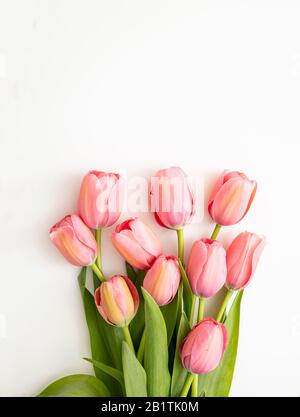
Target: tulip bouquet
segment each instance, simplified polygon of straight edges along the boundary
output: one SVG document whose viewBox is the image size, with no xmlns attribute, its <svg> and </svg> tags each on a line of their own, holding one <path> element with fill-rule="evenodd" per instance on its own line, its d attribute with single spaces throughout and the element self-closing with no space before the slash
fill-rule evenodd
<svg viewBox="0 0 300 417">
<path fill-rule="evenodd" d="M 240 307 L 244 289 L 252 278 L 265 243 L 265 238 L 249 232 L 245 232 L 237 236 L 226 251 L 217 238 L 222 226 L 230 226 L 241 221 L 250 208 L 256 192 L 256 181 L 250 181 L 243 173 L 224 171 L 212 190 L 208 205 L 208 212 L 216 224 L 211 237 L 201 238 L 194 243 L 185 265 L 183 229 L 192 219 L 196 209 L 193 191 L 186 175 L 181 169 L 172 167 L 158 172 L 151 179 L 149 187 L 149 206 L 158 224 L 177 233 L 178 243 L 178 253 L 170 255 L 164 253 L 159 240 L 152 230 L 140 218 L 131 218 L 117 225 L 111 237 L 114 246 L 125 262 L 126 272 L 107 277 L 102 266 L 101 247 L 101 230 L 117 223 L 121 213 L 123 189 L 123 182 L 118 174 L 91 171 L 84 177 L 80 189 L 77 214 L 68 215 L 50 229 L 50 239 L 69 263 L 81 268 L 79 283 L 91 343 L 91 358 L 84 358 L 93 365 L 95 375 L 71 375 L 54 382 L 42 391 L 38 396 L 63 396 L 200 397 L 228 396 L 232 382 L 238 346 Z M 219 292 L 223 287 L 225 296 L 216 317 L 207 317 L 205 313 L 205 301 Z M 89 269 L 93 278 L 93 291 L 88 290 L 87 277 Z"/>
</svg>

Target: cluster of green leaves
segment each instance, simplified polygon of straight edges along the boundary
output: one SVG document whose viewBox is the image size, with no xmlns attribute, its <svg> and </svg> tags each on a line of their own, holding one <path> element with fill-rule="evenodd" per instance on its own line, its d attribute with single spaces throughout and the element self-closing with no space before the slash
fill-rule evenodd
<svg viewBox="0 0 300 417">
<path fill-rule="evenodd" d="M 137 358 L 123 338 L 122 329 L 107 324 L 97 311 L 92 293 L 86 288 L 86 281 L 87 269 L 83 268 L 79 276 L 79 282 L 90 339 L 92 359 L 86 359 L 93 364 L 95 376 L 87 375 L 74 375 L 65 377 L 53 383 L 40 393 L 40 397 L 55 396 L 75 396 L 104 397 L 109 396 L 148 397 L 179 397 L 187 377 L 187 371 L 182 367 L 179 350 L 181 343 L 190 330 L 188 318 L 191 301 L 191 293 L 188 284 L 183 280 L 175 300 L 167 306 L 160 308 L 148 292 L 141 288 L 142 276 L 127 265 L 127 273 L 137 286 L 140 294 L 140 304 L 138 312 L 129 329 L 137 352 L 143 332 L 145 330 L 145 355 L 141 364 Z M 204 397 L 225 397 L 229 395 L 236 360 L 239 332 L 240 306 L 243 292 L 239 292 L 235 299 L 227 318 L 224 319 L 228 332 L 229 343 L 224 357 L 219 367 L 213 372 L 207 375 L 199 377 L 198 395 Z"/>
</svg>

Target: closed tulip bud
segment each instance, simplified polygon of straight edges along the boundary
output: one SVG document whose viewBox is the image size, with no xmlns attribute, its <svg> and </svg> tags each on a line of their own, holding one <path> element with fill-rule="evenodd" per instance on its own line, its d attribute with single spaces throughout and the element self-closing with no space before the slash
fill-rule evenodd
<svg viewBox="0 0 300 417">
<path fill-rule="evenodd" d="M 99 229 L 108 227 L 114 224 L 119 219 L 121 211 L 122 195 L 122 189 L 123 189 L 121 177 L 117 174 L 113 173 L 107 173 L 96 171 L 90 171 L 83 179 L 80 190 L 78 205 L 78 212 L 81 217 L 88 226 L 93 229 Z"/>
<path fill-rule="evenodd" d="M 235 240 L 231 244 L 227 251 L 227 270 L 228 270 L 226 282 L 227 287 L 232 290 L 239 290 L 245 288 L 250 282 L 255 272 L 259 260 L 266 243 L 265 237 L 261 237 L 255 234 L 244 232 L 237 236 Z"/>
<path fill-rule="evenodd" d="M 148 226 L 141 220 L 136 218 L 137 219 L 130 219 L 117 226 L 116 232 L 112 234 L 112 241 L 117 250 L 126 261 L 134 267 L 141 270 L 145 270 L 150 268 L 157 257 L 163 252 L 159 241 L 156 236 Z"/>
<path fill-rule="evenodd" d="M 150 194 L 150 208 L 152 213 L 153 211 L 156 220 L 160 226 L 172 229 L 180 229 L 190 222 L 194 214 L 195 208 L 194 196 L 186 174 L 179 167 L 171 167 L 171 168 L 158 171 L 154 177 L 152 177 L 149 190 Z"/>
<path fill-rule="evenodd" d="M 172 256 L 161 256 L 156 259 L 153 265 L 149 270 L 146 275 L 144 279 L 143 286 L 150 294 L 154 299 L 158 305 L 163 306 L 169 304 L 174 298 L 177 292 L 181 276 L 178 264 L 177 258 Z"/>
<path fill-rule="evenodd" d="M 243 219 L 249 210 L 255 196 L 257 188 L 257 183 L 254 181 L 250 181 L 245 174 L 237 172 L 224 171 L 213 188 L 208 205 L 209 214 L 216 223 L 223 226 L 234 225 Z"/>
<path fill-rule="evenodd" d="M 180 353 L 183 366 L 191 373 L 201 375 L 209 373 L 216 369 L 220 363 L 222 359 L 227 346 L 227 332 L 225 326 L 222 324 L 217 322 L 210 318 L 209 318 L 202 321 L 192 329 L 181 345 Z"/>
<path fill-rule="evenodd" d="M 50 231 L 50 239 L 66 259 L 68 261 L 72 264 L 78 266 L 87 266 L 93 264 L 97 255 L 97 243 L 92 233 L 89 229 L 77 215 L 67 215 L 60 221 L 53 226 Z"/>
<path fill-rule="evenodd" d="M 137 311 L 139 303 L 139 295 L 133 283 L 125 276 L 116 275 L 104 282 L 96 289 L 94 298 L 97 309 L 105 321 L 110 324 L 115 326 L 122 327 L 127 326 L 134 317 Z"/>
<path fill-rule="evenodd" d="M 201 297 L 207 298 L 214 295 L 225 285 L 227 269 L 226 266 L 226 252 L 222 245 L 219 241 L 207 239 L 202 239 L 195 242 L 192 248 L 187 267 L 187 274 L 193 293 Z"/>
</svg>

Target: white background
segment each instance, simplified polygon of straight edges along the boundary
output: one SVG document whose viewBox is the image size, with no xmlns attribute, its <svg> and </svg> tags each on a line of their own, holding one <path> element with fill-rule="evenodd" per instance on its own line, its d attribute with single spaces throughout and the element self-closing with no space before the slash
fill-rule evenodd
<svg viewBox="0 0 300 417">
<path fill-rule="evenodd" d="M 136 175 L 148 176 L 161 167 L 180 165 L 188 174 L 205 179 L 205 198 L 217 174 L 225 168 L 241 170 L 259 181 L 259 191 L 253 207 L 245 220 L 239 225 L 222 231 L 221 238 L 226 245 L 237 232 L 247 229 L 265 234 L 269 240 L 254 281 L 247 290 L 243 302 L 240 348 L 232 392 L 232 396 L 299 396 L 300 322 L 299 231 L 300 73 L 300 4 L 297 0 L 221 1 L 188 0 L 116 1 L 0 0 L 0 132 L 1 144 L 0 167 L 0 222 L 1 281 L 0 292 L 0 395 L 34 395 L 55 378 L 72 373 L 91 372 L 91 367 L 80 358 L 89 355 L 89 344 L 76 277 L 78 270 L 65 262 L 49 241 L 48 232 L 51 225 L 67 213 L 75 210 L 78 190 L 82 175 L 90 169 L 121 171 L 130 178 Z M 104 267 L 106 275 L 122 271 L 122 263 L 109 242 L 110 229 L 105 232 Z M 210 233 L 213 225 L 206 215 L 202 222 L 191 225 L 186 231 L 188 249 L 193 239 Z M 149 216 L 149 221 L 162 238 L 166 252 L 174 253 L 176 244 L 175 234 L 157 227 Z M 199 211 L 203 208 L 204 201 L 198 203 Z"/>
</svg>

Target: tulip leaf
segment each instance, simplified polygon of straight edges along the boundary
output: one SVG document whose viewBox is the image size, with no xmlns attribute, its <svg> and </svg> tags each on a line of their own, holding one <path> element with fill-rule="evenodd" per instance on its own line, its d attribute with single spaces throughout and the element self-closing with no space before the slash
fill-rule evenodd
<svg viewBox="0 0 300 417">
<path fill-rule="evenodd" d="M 121 384 L 123 384 L 123 376 L 122 372 L 103 363 L 92 359 L 86 358 L 82 358 L 85 360 L 93 364 L 96 368 L 101 370 L 112 377 L 116 380 Z"/>
<path fill-rule="evenodd" d="M 179 266 L 181 274 L 182 279 L 183 291 L 183 298 L 184 308 L 187 315 L 189 318 L 191 311 L 193 299 L 193 295 L 189 282 L 184 266 L 180 260 L 179 261 Z"/>
<path fill-rule="evenodd" d="M 135 269 L 127 262 L 125 262 L 126 272 L 128 278 L 135 284 L 136 284 L 137 279 L 137 275 Z"/>
<path fill-rule="evenodd" d="M 179 296 L 180 298 L 180 296 L 179 291 L 173 301 L 169 304 L 165 306 L 161 307 L 161 311 L 164 317 L 165 322 L 167 330 L 168 340 L 168 345 L 170 344 L 176 324 L 177 318 L 178 305 L 180 302 Z"/>
<path fill-rule="evenodd" d="M 122 371 L 121 350 L 121 346 L 123 338 L 121 329 L 108 325 L 102 318 L 96 308 L 93 295 L 90 293 L 86 287 L 86 268 L 82 268 L 81 272 L 78 278 L 86 317 L 87 324 L 90 336 L 91 351 L 93 360 L 95 360 L 116 368 Z M 95 375 L 105 383 L 112 394 L 117 396 L 121 394 L 121 388 L 117 382 L 111 377 L 98 368 L 94 366 Z"/>
<path fill-rule="evenodd" d="M 146 373 L 144 369 L 127 343 L 123 341 L 122 354 L 123 370 L 125 386 L 126 396 L 129 397 L 147 397 L 147 388 Z"/>
<path fill-rule="evenodd" d="M 228 397 L 230 392 L 235 366 L 238 348 L 238 347 L 240 316 L 240 308 L 243 295 L 243 291 L 240 291 L 237 295 L 233 303 L 225 322 L 228 334 L 228 345 L 222 361 L 218 368 L 208 375 L 199 376 L 199 392 L 203 393 L 204 391 L 206 397 Z"/>
<path fill-rule="evenodd" d="M 105 384 L 94 376 L 86 375 L 82 375 L 73 375 L 62 378 L 52 383 L 39 394 L 38 397 L 107 397 L 111 396 L 109 391 Z"/>
<path fill-rule="evenodd" d="M 145 324 L 144 309 L 144 302 L 141 290 L 141 286 L 140 283 L 142 282 L 144 275 L 144 271 L 137 271 L 136 274 L 136 278 L 135 283 L 137 290 L 139 294 L 139 307 L 137 312 L 135 316 L 131 322 L 129 326 L 130 331 L 135 348 L 138 349 L 140 341 L 141 340 L 144 329 Z"/>
<path fill-rule="evenodd" d="M 169 396 L 170 384 L 170 376 L 168 366 L 168 346 L 167 331 L 164 319 L 159 307 L 149 293 L 143 288 L 142 288 L 145 304 L 145 350 L 144 363 L 147 376 L 147 381 L 148 395 L 151 397 L 164 397 Z"/>
<path fill-rule="evenodd" d="M 179 397 L 182 391 L 188 373 L 186 369 L 182 365 L 179 349 L 182 342 L 190 330 L 189 322 L 186 316 L 185 312 L 182 312 L 179 326 L 177 335 L 176 350 L 174 361 L 172 377 L 171 388 L 171 397 Z"/>
</svg>

